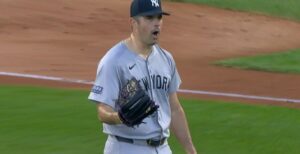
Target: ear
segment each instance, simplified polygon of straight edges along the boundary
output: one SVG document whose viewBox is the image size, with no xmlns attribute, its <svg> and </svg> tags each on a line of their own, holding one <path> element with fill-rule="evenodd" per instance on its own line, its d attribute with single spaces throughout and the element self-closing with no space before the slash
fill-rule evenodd
<svg viewBox="0 0 300 154">
<path fill-rule="evenodd" d="M 140 21 L 139 17 L 131 17 L 130 20 L 131 29 L 134 31 L 134 28 L 135 30 L 137 26 L 138 28 L 139 23 L 139 19 Z"/>
<path fill-rule="evenodd" d="M 132 22 L 139 24 L 140 21 L 142 17 L 140 16 L 134 16 L 136 17 L 131 17 L 131 18 L 133 21 Z"/>
<path fill-rule="evenodd" d="M 136 22 L 136 19 L 132 17 L 130 17 L 130 23 L 132 27 Z"/>
</svg>

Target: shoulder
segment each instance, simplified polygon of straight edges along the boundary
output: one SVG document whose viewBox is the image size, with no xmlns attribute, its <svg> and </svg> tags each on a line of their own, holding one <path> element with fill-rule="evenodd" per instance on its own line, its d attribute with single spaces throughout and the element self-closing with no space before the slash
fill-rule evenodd
<svg viewBox="0 0 300 154">
<path fill-rule="evenodd" d="M 121 55 L 126 53 L 124 52 L 125 48 L 122 42 L 119 42 L 106 52 L 106 54 L 102 57 L 101 61 L 109 62 L 112 61 L 116 62 L 118 60 L 123 56 Z"/>
<path fill-rule="evenodd" d="M 99 67 L 101 65 L 106 65 L 111 67 L 115 67 L 119 65 L 123 61 L 130 56 L 126 50 L 127 50 L 123 42 L 119 42 L 106 52 L 106 53 L 101 59 L 99 63 Z"/>
<path fill-rule="evenodd" d="M 127 51 L 126 53 L 126 46 L 121 42 L 119 42 L 106 52 L 106 54 L 102 57 L 98 63 L 97 72 L 98 75 L 101 71 L 107 72 L 107 71 L 112 73 L 113 72 L 117 72 L 119 71 L 119 67 L 123 65 L 122 64 L 129 56 Z"/>
<path fill-rule="evenodd" d="M 163 48 L 158 45 L 155 45 L 155 47 L 158 53 L 162 56 L 167 60 L 169 64 L 174 65 L 175 65 L 175 62 L 172 53 L 167 50 Z"/>
</svg>

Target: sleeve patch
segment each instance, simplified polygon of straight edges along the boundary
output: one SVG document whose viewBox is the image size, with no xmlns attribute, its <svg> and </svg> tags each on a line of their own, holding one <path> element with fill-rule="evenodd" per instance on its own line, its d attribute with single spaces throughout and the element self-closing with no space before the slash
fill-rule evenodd
<svg viewBox="0 0 300 154">
<path fill-rule="evenodd" d="M 103 90 L 103 87 L 102 86 L 94 85 L 91 91 L 92 92 L 96 94 L 102 94 Z"/>
</svg>

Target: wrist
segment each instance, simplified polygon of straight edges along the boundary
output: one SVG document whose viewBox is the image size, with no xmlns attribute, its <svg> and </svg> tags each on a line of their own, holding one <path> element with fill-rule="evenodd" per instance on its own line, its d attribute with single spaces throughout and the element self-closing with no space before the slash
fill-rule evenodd
<svg viewBox="0 0 300 154">
<path fill-rule="evenodd" d="M 120 120 L 120 116 L 119 118 L 118 112 L 113 112 L 111 113 L 112 119 L 113 119 L 115 124 L 122 124 L 122 121 Z"/>
</svg>

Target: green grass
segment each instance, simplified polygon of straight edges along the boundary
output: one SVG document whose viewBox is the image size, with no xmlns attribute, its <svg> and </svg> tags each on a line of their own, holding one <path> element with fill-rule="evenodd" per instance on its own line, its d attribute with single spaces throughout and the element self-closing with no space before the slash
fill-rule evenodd
<svg viewBox="0 0 300 154">
<path fill-rule="evenodd" d="M 300 20 L 300 11 L 299 7 L 300 5 L 300 1 L 298 0 L 170 0 L 173 1 L 186 2 L 204 4 L 222 8 L 235 10 L 251 12 L 261 13 L 274 16 L 278 16 L 291 19 Z"/>
<path fill-rule="evenodd" d="M 247 57 L 235 58 L 216 62 L 215 64 L 224 66 L 245 69 L 264 71 L 272 72 L 291 73 L 300 73 L 300 49 L 296 49 L 289 51 L 270 54 Z"/>
<path fill-rule="evenodd" d="M 0 86 L 0 144 L 0 153 L 5 154 L 83 154 L 85 153 L 90 154 L 95 153 L 101 149 L 100 141 L 104 136 L 100 131 L 100 125 L 97 120 L 96 110 L 93 104 L 89 103 L 86 99 L 88 93 L 83 91 L 51 89 L 26 87 L 20 87 Z"/>
<path fill-rule="evenodd" d="M 0 86 L 0 151 L 4 154 L 94 154 L 102 153 L 105 140 L 105 135 L 102 134 L 101 127 L 96 117 L 96 111 L 95 106 L 86 99 L 88 94 L 88 91 L 54 89 L 31 87 Z M 211 154 L 280 154 L 284 153 L 295 154 L 299 152 L 300 136 L 300 111 L 296 109 L 292 109 L 281 107 L 257 105 L 250 105 L 234 103 L 228 103 L 210 101 L 188 100 L 181 100 L 189 121 L 192 135 L 195 144 L 200 153 Z M 182 149 L 172 135 L 169 141 L 174 154 L 180 154 L 184 153 Z"/>
<path fill-rule="evenodd" d="M 193 138 L 198 149 L 200 149 L 201 153 L 210 154 L 281 154 L 285 153 L 294 154 L 298 153 L 300 149 L 298 145 L 300 142 L 300 136 L 299 132 L 300 126 L 300 111 L 295 109 L 291 109 L 272 106 L 254 105 L 249 105 L 233 103 L 225 103 L 210 101 L 198 101 L 184 101 L 183 105 L 188 117 Z"/>
</svg>

